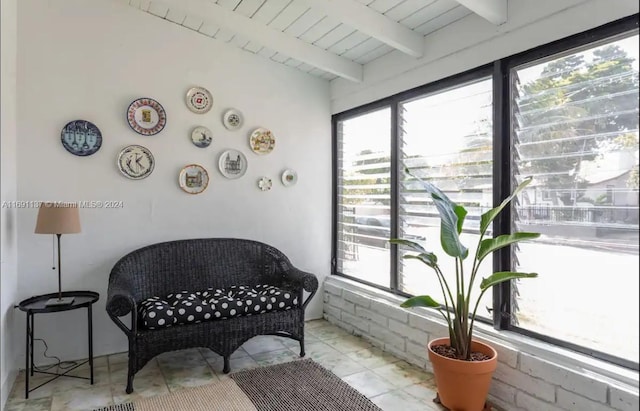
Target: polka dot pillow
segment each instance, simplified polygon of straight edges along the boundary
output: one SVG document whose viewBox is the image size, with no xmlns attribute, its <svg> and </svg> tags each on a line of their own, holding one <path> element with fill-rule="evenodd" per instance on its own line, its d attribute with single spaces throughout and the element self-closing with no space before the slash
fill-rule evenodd
<svg viewBox="0 0 640 411">
<path fill-rule="evenodd" d="M 258 285 L 256 286 L 233 286 L 223 289 L 215 289 L 211 288 L 204 291 L 191 292 L 185 291 L 161 297 L 152 297 L 141 302 L 138 309 L 143 326 L 148 329 L 156 329 L 180 324 L 197 323 L 204 321 L 231 318 L 236 316 L 258 314 L 273 311 L 288 310 L 298 305 L 298 298 L 294 293 L 271 285 Z"/>
</svg>

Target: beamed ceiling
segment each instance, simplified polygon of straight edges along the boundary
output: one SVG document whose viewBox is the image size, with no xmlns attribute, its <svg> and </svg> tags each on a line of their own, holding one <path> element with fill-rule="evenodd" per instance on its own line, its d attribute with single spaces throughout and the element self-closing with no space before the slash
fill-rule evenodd
<svg viewBox="0 0 640 411">
<path fill-rule="evenodd" d="M 163 19 L 169 24 L 177 24 L 217 41 L 221 41 L 271 60 L 329 80 L 340 77 L 357 82 L 362 81 L 363 66 L 395 50 L 416 58 L 422 57 L 428 48 L 427 35 L 470 14 L 475 13 L 494 25 L 504 24 L 507 17 L 507 0 L 129 0 L 130 6 Z"/>
</svg>

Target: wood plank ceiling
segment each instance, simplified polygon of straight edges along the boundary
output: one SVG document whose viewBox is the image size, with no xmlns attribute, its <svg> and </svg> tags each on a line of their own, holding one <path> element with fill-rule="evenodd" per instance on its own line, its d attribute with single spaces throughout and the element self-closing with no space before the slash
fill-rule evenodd
<svg viewBox="0 0 640 411">
<path fill-rule="evenodd" d="M 249 52 L 316 76 L 330 80 L 341 77 L 354 81 L 362 81 L 363 66 L 397 49 L 416 58 L 422 57 L 425 47 L 425 36 L 474 12 L 493 24 L 499 25 L 506 21 L 507 9 L 507 0 L 128 0 L 130 6 L 219 41 L 225 42 Z"/>
</svg>

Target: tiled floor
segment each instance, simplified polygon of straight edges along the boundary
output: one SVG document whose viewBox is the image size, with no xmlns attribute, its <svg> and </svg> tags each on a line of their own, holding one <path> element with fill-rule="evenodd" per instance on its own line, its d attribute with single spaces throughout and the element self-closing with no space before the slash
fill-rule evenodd
<svg viewBox="0 0 640 411">
<path fill-rule="evenodd" d="M 134 378 L 134 391 L 130 396 L 124 392 L 127 370 L 126 353 L 95 358 L 95 382 L 92 387 L 86 380 L 70 378 L 60 378 L 30 393 L 29 401 L 24 399 L 24 373 L 19 374 L 5 411 L 37 411 L 88 410 L 107 405 L 128 402 L 140 397 L 146 397 L 213 382 L 228 377 L 222 373 L 222 358 L 207 349 L 191 349 L 164 354 L 149 362 Z M 432 400 L 436 396 L 432 375 L 373 347 L 366 341 L 353 336 L 323 320 L 309 321 L 306 327 L 306 348 L 307 358 L 311 358 L 340 377 L 386 411 L 441 410 Z M 261 336 L 250 340 L 232 356 L 231 363 L 232 371 L 274 364 L 299 359 L 299 346 L 297 342 L 282 337 Z M 89 366 L 85 365 L 74 372 L 87 376 Z M 46 376 L 36 374 L 32 387 L 43 381 Z"/>
</svg>

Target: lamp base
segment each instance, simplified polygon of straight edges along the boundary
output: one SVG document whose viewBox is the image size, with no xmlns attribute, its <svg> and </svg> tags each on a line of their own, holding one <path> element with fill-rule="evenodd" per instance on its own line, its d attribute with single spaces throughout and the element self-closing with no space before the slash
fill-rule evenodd
<svg viewBox="0 0 640 411">
<path fill-rule="evenodd" d="M 56 298 L 52 298 L 47 301 L 45 305 L 48 306 L 54 306 L 69 305 L 73 303 L 74 299 L 74 297 L 65 297 L 60 299 Z"/>
</svg>

